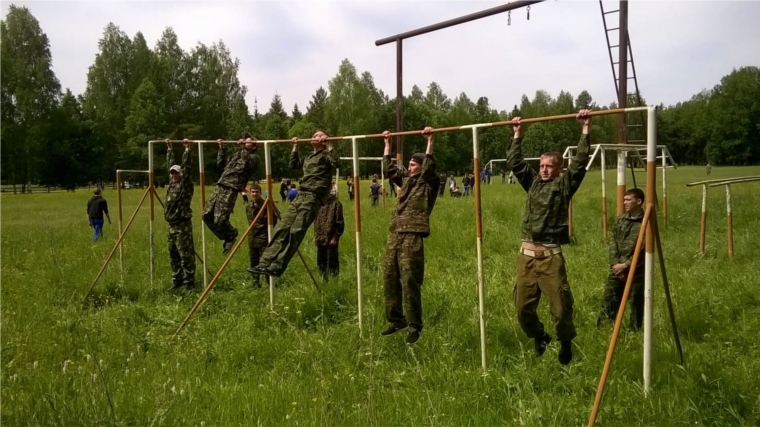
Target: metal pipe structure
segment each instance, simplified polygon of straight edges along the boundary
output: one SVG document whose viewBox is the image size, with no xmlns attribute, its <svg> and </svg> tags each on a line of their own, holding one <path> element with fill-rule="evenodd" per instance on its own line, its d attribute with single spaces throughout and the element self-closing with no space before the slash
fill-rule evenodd
<svg viewBox="0 0 760 427">
<path fill-rule="evenodd" d="M 363 161 L 380 161 L 381 171 L 381 190 L 382 204 L 385 208 L 385 200 L 384 177 L 384 166 L 383 157 L 359 157 L 358 160 Z M 353 160 L 353 157 L 340 157 L 339 160 Z M 337 185 L 337 178 L 336 183 Z"/>
<path fill-rule="evenodd" d="M 619 6 L 619 22 L 618 31 L 619 35 L 618 50 L 618 107 L 623 108 L 627 107 L 628 55 L 628 0 L 621 0 Z M 620 151 L 618 155 L 617 200 L 617 215 L 622 215 L 624 212 L 624 194 L 626 190 L 625 173 L 626 161 L 627 153 Z M 618 115 L 618 144 L 622 145 L 627 144 L 626 124 L 626 114 L 622 113 Z"/>
<path fill-rule="evenodd" d="M 154 268 L 155 258 L 154 235 L 154 198 L 153 196 L 155 192 L 154 183 L 154 179 L 153 146 L 149 144 L 148 157 L 149 168 L 148 171 L 148 191 L 150 192 L 149 203 L 149 212 L 150 216 L 149 227 L 150 267 L 150 281 L 152 287 L 153 285 Z"/>
<path fill-rule="evenodd" d="M 588 423 L 588 427 L 593 427 L 600 407 L 607 378 L 613 357 L 624 316 L 625 310 L 630 293 L 635 272 L 635 267 L 629 270 L 624 291 L 621 299 L 613 330 L 604 365 L 597 389 L 592 409 Z M 649 226 L 649 222 L 653 207 L 651 201 L 647 203 L 640 230 L 638 236 L 635 250 L 632 259 L 631 266 L 637 266 L 642 250 L 642 242 Z"/>
<path fill-rule="evenodd" d="M 265 170 L 267 193 L 267 200 L 274 199 L 272 188 L 271 165 L 271 152 L 269 143 L 265 143 L 264 146 L 265 166 Z M 267 213 L 267 222 L 268 242 L 271 242 L 273 235 L 273 227 L 274 215 L 273 202 L 266 205 Z M 275 292 L 275 278 L 270 276 L 268 282 L 269 282 L 270 310 L 274 312 Z"/>
<path fill-rule="evenodd" d="M 651 391 L 652 348 L 653 332 L 653 281 L 655 237 L 651 225 L 646 229 L 646 240 L 644 306 L 643 332 L 644 338 L 643 364 L 644 392 L 647 396 Z M 651 203 L 656 200 L 656 183 L 657 131 L 656 108 L 649 108 L 647 116 L 647 177 L 646 194 L 647 200 Z"/>
<path fill-rule="evenodd" d="M 572 198 L 571 198 L 568 204 L 568 235 L 572 237 L 573 227 L 573 203 Z M 572 159 L 568 159 L 568 169 L 572 162 Z"/>
<path fill-rule="evenodd" d="M 601 147 L 601 176 L 602 198 L 602 220 L 604 242 L 608 242 L 608 226 L 607 207 L 606 184 L 606 153 L 603 147 Z"/>
<path fill-rule="evenodd" d="M 521 0 L 470 14 L 402 33 L 375 41 L 375 46 L 381 46 L 395 41 L 396 48 L 396 132 L 403 132 L 403 63 L 402 46 L 403 40 L 409 38 L 487 17 L 501 13 L 529 6 L 545 0 L 539 0 L 529 1 Z M 397 134 L 397 161 L 403 162 L 403 141 L 400 134 Z"/>
<path fill-rule="evenodd" d="M 662 148 L 662 154 L 661 158 L 662 162 L 662 182 L 663 202 L 662 207 L 663 205 L 662 213 L 664 225 L 667 227 L 667 179 L 667 175 L 666 171 L 667 167 L 667 162 L 666 149 Z"/>
<path fill-rule="evenodd" d="M 117 191 L 118 220 L 119 234 L 123 233 L 122 232 L 122 204 L 121 189 L 122 181 L 121 177 L 122 173 L 142 173 L 149 174 L 149 171 L 143 170 L 136 170 L 116 169 Z M 123 262 L 123 242 L 119 242 L 119 259 L 121 279 L 123 282 L 123 269 L 124 271 Z M 152 275 L 152 270 L 148 273 Z"/>
<path fill-rule="evenodd" d="M 667 306 L 669 311 L 669 315 L 674 335 L 674 339 L 679 356 L 680 365 L 684 366 L 684 359 L 675 317 L 667 274 L 661 240 L 661 235 L 659 231 L 658 221 L 656 215 L 652 215 L 651 218 L 651 225 L 656 238 L 656 248 L 658 255 L 661 276 L 663 281 L 663 288 L 665 293 Z"/>
<path fill-rule="evenodd" d="M 731 198 L 731 185 L 725 185 L 726 193 L 727 223 L 727 232 L 728 250 L 728 254 L 729 258 L 733 260 L 734 255 L 733 234 L 733 223 L 732 219 Z"/>
<path fill-rule="evenodd" d="M 702 198 L 702 207 L 700 225 L 699 253 L 703 255 L 705 251 L 705 237 L 706 231 L 707 209 L 707 203 L 708 185 L 703 183 Z"/>
<path fill-rule="evenodd" d="M 478 137 L 478 127 L 472 127 L 473 149 L 473 161 L 474 173 L 477 177 L 474 184 L 474 195 L 476 227 L 477 278 L 478 284 L 479 320 L 481 344 L 481 366 L 484 373 L 487 369 L 486 332 L 485 323 L 485 295 L 483 265 L 482 232 L 481 189 L 481 180 L 479 179 L 480 167 Z"/>
<path fill-rule="evenodd" d="M 200 197 L 201 217 L 205 209 L 205 187 L 206 183 L 205 176 L 205 164 L 204 159 L 203 144 L 197 144 L 198 148 L 199 179 L 200 192 L 201 198 Z M 201 219 L 201 227 L 202 255 L 204 267 L 203 278 L 204 288 L 208 287 L 208 275 L 206 265 L 207 256 L 206 235 L 206 230 L 204 226 L 202 218 Z"/>
<path fill-rule="evenodd" d="M 226 268 L 241 245 L 246 239 L 261 215 L 265 211 L 261 209 L 240 238 L 238 239 L 225 260 L 216 273 L 209 284 L 201 294 L 196 302 L 178 328 L 172 338 L 176 338 L 179 333 L 187 324 L 189 320 L 205 300 L 210 291 L 213 289 L 222 273 Z M 268 205 L 272 203 L 271 198 L 267 198 L 264 203 Z"/>
<path fill-rule="evenodd" d="M 121 232 L 117 241 L 112 249 L 103 265 L 96 276 L 86 294 L 83 299 L 83 303 L 86 301 L 93 289 L 105 270 L 108 264 L 112 258 L 127 232 L 145 200 L 145 199 L 150 193 L 150 188 L 148 188 L 143 194 L 139 202 L 132 215 L 127 223 L 123 232 Z"/>
<path fill-rule="evenodd" d="M 361 246 L 361 218 L 360 195 L 360 188 L 358 146 L 357 137 L 351 138 L 352 144 L 352 153 L 354 181 L 354 193 L 355 191 L 354 203 L 355 213 L 354 211 L 355 229 L 357 281 L 357 303 L 359 332 L 361 337 L 363 329 L 363 296 Z"/>
</svg>

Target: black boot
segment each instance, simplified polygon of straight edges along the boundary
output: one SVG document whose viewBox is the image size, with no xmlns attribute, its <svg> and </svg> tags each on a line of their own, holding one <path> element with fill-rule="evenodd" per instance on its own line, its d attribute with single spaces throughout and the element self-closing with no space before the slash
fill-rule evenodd
<svg viewBox="0 0 760 427">
<path fill-rule="evenodd" d="M 572 341 L 561 341 L 561 348 L 558 354 L 558 358 L 559 362 L 563 365 L 567 365 L 571 362 L 573 357 L 572 350 Z"/>
<path fill-rule="evenodd" d="M 545 352 L 548 344 L 552 341 L 552 337 L 546 332 L 543 337 L 535 338 L 534 341 L 534 353 L 536 357 L 541 357 Z"/>
</svg>

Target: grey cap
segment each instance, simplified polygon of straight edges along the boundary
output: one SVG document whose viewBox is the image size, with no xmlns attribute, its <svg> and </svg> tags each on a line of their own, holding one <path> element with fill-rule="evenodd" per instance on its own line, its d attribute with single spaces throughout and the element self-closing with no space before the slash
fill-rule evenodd
<svg viewBox="0 0 760 427">
<path fill-rule="evenodd" d="M 174 165 L 170 168 L 169 172 L 171 173 L 173 171 L 179 173 L 181 173 L 181 169 L 180 165 Z"/>
<path fill-rule="evenodd" d="M 414 153 L 416 154 L 412 155 L 411 160 L 421 165 L 423 163 L 425 156 L 425 154 L 423 153 Z"/>
</svg>

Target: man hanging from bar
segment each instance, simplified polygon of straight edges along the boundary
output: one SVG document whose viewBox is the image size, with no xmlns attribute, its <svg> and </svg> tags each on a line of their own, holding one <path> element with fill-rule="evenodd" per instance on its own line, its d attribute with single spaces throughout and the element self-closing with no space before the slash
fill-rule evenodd
<svg viewBox="0 0 760 427">
<path fill-rule="evenodd" d="M 195 272 L 196 268 L 195 253 L 192 229 L 192 213 L 191 204 L 194 191 L 194 186 L 192 180 L 190 143 L 187 139 L 183 140 L 184 149 L 181 166 L 174 163 L 174 155 L 171 142 L 167 138 L 167 165 L 170 175 L 170 181 L 167 187 L 164 217 L 168 224 L 168 247 L 172 272 L 172 287 L 168 289 L 172 291 L 184 288 L 184 292 L 192 290 L 195 284 Z"/>
<path fill-rule="evenodd" d="M 391 220 L 385 254 L 383 275 L 386 317 L 391 326 L 380 335 L 389 336 L 409 327 L 406 343 L 413 344 L 418 341 L 423 327 L 422 316 L 421 288 L 424 278 L 424 252 L 423 239 L 430 235 L 429 218 L 437 198 L 440 182 L 433 155 L 433 136 L 431 127 L 426 127 L 422 133 L 427 139 L 426 153 L 415 153 L 410 160 L 408 170 L 398 162 L 393 162 L 390 152 L 390 137 L 388 131 L 384 132 L 385 149 L 384 156 L 386 175 L 390 181 L 398 186 L 398 201 Z"/>
<path fill-rule="evenodd" d="M 210 198 L 206 203 L 202 218 L 204 222 L 216 237 L 224 242 L 222 255 L 226 255 L 232 247 L 238 235 L 238 230 L 230 223 L 229 218 L 234 208 L 239 193 L 244 190 L 251 176 L 258 166 L 258 156 L 254 154 L 258 147 L 255 139 L 251 138 L 250 134 L 246 133 L 243 139 L 238 140 L 239 150 L 229 157 L 221 139 L 217 140 L 218 144 L 217 166 L 224 169 Z"/>
<path fill-rule="evenodd" d="M 315 222 L 314 233 L 314 241 L 317 248 L 317 265 L 324 280 L 330 275 L 336 277 L 339 275 L 339 242 L 340 238 L 344 232 L 345 225 L 343 213 L 343 207 L 336 194 L 336 189 L 331 187 L 331 191 L 324 206 L 319 209 Z"/>
<path fill-rule="evenodd" d="M 544 153 L 540 158 L 540 168 L 538 173 L 523 159 L 522 147 L 521 118 L 513 118 L 514 139 L 507 155 L 507 167 L 515 176 L 528 195 L 522 222 L 521 235 L 522 242 L 516 262 L 516 283 L 514 289 L 514 300 L 520 325 L 529 338 L 534 339 L 535 355 L 541 357 L 552 339 L 535 313 L 542 293 L 546 295 L 558 340 L 562 343 L 557 359 L 563 365 L 572 361 L 572 340 L 577 335 L 573 322 L 573 297 L 567 278 L 565 262 L 560 245 L 569 244 L 568 207 L 571 199 L 581 185 L 586 173 L 585 167 L 589 157 L 589 110 L 579 110 L 577 118 L 582 124 L 582 133 L 575 158 L 564 173 L 562 172 L 563 162 L 562 155 L 557 152 Z"/>
<path fill-rule="evenodd" d="M 331 188 L 331 180 L 335 170 L 337 161 L 334 155 L 332 145 L 327 141 L 328 135 L 321 130 L 314 133 L 310 141 L 313 151 L 302 161 L 298 153 L 298 137 L 293 137 L 293 147 L 290 158 L 290 165 L 291 169 L 303 168 L 303 176 L 300 182 L 300 190 L 274 231 L 272 238 L 262 255 L 259 265 L 248 270 L 252 273 L 278 277 L 286 270 L 289 263 L 297 251 L 308 229 L 315 219 L 319 208 L 324 205 L 328 194 Z"/>
<path fill-rule="evenodd" d="M 254 267 L 258 265 L 262 253 L 268 243 L 268 211 L 264 211 L 248 236 L 249 249 L 250 267 Z M 254 220 L 264 206 L 265 200 L 261 196 L 263 191 L 258 183 L 253 183 L 250 188 L 251 201 L 246 207 L 246 214 L 249 224 Z M 252 273 L 253 281 L 254 288 L 261 288 L 260 275 Z M 278 223 L 276 214 L 273 218 L 273 224 Z"/>
<path fill-rule="evenodd" d="M 638 188 L 632 188 L 625 192 L 624 197 L 625 214 L 618 217 L 612 230 L 612 238 L 609 244 L 609 259 L 610 271 L 604 291 L 602 310 L 596 326 L 600 326 L 605 319 L 615 321 L 625 287 L 627 278 L 631 271 L 631 264 L 634 253 L 639 232 L 642 224 L 644 211 L 642 207 L 645 199 L 644 192 Z M 641 256 L 638 263 L 634 268 L 634 277 L 631 290 L 631 304 L 630 327 L 635 330 L 639 330 L 643 323 L 644 301 L 644 279 L 645 257 Z"/>
</svg>

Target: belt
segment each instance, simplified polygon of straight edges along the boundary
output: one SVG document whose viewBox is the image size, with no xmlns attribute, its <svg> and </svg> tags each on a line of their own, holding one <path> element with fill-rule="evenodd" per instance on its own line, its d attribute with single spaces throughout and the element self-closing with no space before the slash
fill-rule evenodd
<svg viewBox="0 0 760 427">
<path fill-rule="evenodd" d="M 562 253 L 561 247 L 553 248 L 541 251 L 534 251 L 522 248 L 520 248 L 519 253 L 538 259 L 547 258 L 552 256 L 558 254 Z"/>
</svg>

